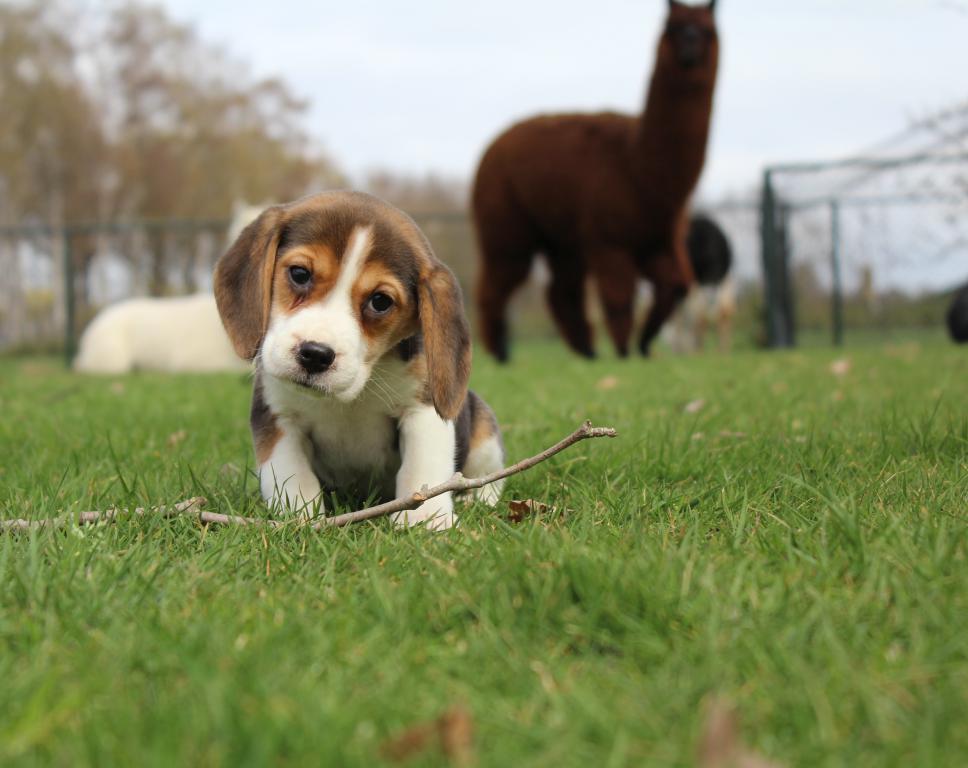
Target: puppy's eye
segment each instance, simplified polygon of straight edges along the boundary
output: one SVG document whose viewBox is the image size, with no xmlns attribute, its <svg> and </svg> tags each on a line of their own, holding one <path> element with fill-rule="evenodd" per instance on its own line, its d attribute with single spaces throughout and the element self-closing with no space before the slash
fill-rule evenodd
<svg viewBox="0 0 968 768">
<path fill-rule="evenodd" d="M 301 266 L 291 266 L 288 271 L 290 279 L 296 286 L 303 286 L 309 283 L 312 275 L 309 269 Z"/>
<path fill-rule="evenodd" d="M 385 293 L 377 292 L 372 295 L 369 299 L 366 306 L 369 311 L 376 315 L 382 315 L 388 312 L 392 307 L 394 303 L 393 299 Z"/>
</svg>

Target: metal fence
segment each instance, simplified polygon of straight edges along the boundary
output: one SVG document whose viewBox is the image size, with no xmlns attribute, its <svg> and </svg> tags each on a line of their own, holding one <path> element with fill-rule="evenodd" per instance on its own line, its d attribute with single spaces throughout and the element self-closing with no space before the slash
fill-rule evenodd
<svg viewBox="0 0 968 768">
<path fill-rule="evenodd" d="M 968 279 L 968 153 L 961 148 L 962 138 L 968 135 L 966 123 L 953 141 L 951 136 L 911 149 L 911 137 L 920 138 L 916 131 L 879 153 L 829 162 L 793 163 L 772 166 L 764 170 L 760 203 L 760 234 L 767 341 L 773 347 L 793 346 L 802 332 L 823 330 L 837 346 L 852 332 L 941 327 L 947 293 Z"/>
<path fill-rule="evenodd" d="M 63 351 L 69 361 L 73 356 L 81 330 L 101 306 L 130 296 L 183 294 L 210 289 L 212 268 L 224 245 L 228 220 L 142 220 L 122 222 L 96 222 L 57 227 L 36 224 L 0 228 L 0 351 L 32 350 Z"/>
</svg>

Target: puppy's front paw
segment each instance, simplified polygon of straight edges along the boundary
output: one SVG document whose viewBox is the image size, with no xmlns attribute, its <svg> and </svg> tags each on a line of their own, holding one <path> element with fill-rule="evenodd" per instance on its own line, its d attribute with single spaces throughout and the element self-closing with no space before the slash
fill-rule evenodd
<svg viewBox="0 0 968 768">
<path fill-rule="evenodd" d="M 263 472 L 260 481 L 263 498 L 272 510 L 284 516 L 298 515 L 308 519 L 324 512 L 320 485 L 316 477 L 309 472 L 300 477 L 292 476 L 287 478 L 280 484 L 270 472 Z"/>
<path fill-rule="evenodd" d="M 392 519 L 395 525 L 403 527 L 409 527 L 419 525 L 423 525 L 430 530 L 436 531 L 445 530 L 454 526 L 457 520 L 453 510 L 453 503 L 450 492 L 429 500 L 413 510 L 407 510 L 393 514 Z"/>
<path fill-rule="evenodd" d="M 308 520 L 324 514 L 325 510 L 321 495 L 304 494 L 297 492 L 293 494 L 283 493 L 274 495 L 268 503 L 271 509 L 284 517 L 297 517 L 304 520 Z"/>
<path fill-rule="evenodd" d="M 499 501 L 505 480 L 501 479 L 487 484 L 480 488 L 473 491 L 473 499 L 492 507 L 496 506 Z"/>
</svg>

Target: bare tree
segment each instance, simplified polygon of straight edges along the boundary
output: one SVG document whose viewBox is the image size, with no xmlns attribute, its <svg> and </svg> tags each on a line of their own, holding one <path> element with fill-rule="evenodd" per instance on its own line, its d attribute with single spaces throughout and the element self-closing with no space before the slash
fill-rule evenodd
<svg viewBox="0 0 968 768">
<path fill-rule="evenodd" d="M 284 200 L 343 181 L 339 171 L 303 129 L 306 106 L 281 80 L 253 78 L 243 63 L 201 39 L 192 27 L 173 21 L 162 8 L 134 1 L 81 15 L 61 0 L 34 0 L 0 9 L 0 223 L 38 221 L 58 226 L 86 221 L 140 218 L 227 218 L 235 201 Z M 155 294 L 166 292 L 170 265 L 164 232 L 151 229 L 147 253 L 150 291 Z M 96 244 L 77 239 L 75 262 L 82 295 Z"/>
</svg>

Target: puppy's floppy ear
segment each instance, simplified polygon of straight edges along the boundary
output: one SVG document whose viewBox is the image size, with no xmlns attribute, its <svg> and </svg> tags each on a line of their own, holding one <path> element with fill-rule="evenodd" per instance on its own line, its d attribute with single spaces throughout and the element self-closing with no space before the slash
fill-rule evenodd
<svg viewBox="0 0 968 768">
<path fill-rule="evenodd" d="M 221 319 L 235 350 L 240 357 L 250 360 L 257 354 L 268 324 L 272 284 L 283 206 L 268 208 L 243 230 L 229 249 L 217 262 L 214 275 L 214 292 Z"/>
<path fill-rule="evenodd" d="M 464 310 L 460 286 L 451 270 L 432 257 L 419 281 L 419 314 L 424 344 L 431 398 L 437 412 L 443 419 L 452 420 L 457 417 L 466 395 L 470 371 L 471 353 L 469 328 Z"/>
</svg>

